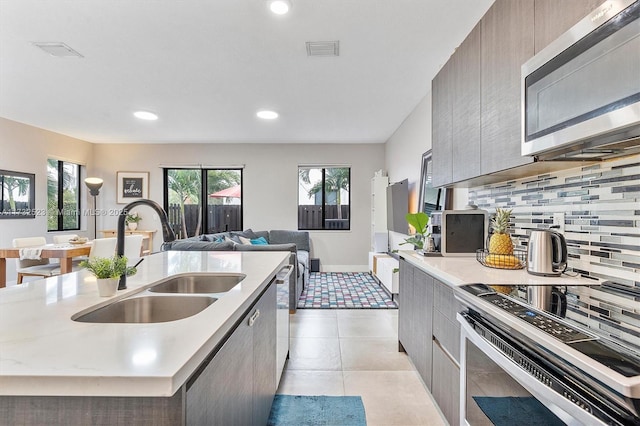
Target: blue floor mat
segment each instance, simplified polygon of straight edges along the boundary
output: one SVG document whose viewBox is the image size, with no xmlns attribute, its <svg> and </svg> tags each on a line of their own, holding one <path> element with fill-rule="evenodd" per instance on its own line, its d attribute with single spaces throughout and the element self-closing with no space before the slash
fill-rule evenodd
<svg viewBox="0 0 640 426">
<path fill-rule="evenodd" d="M 364 407 L 360 396 L 312 396 L 286 395 L 276 394 L 272 406 L 268 426 L 366 426 L 366 421 Z"/>
<path fill-rule="evenodd" d="M 473 398 L 484 413 L 491 421 L 496 426 L 511 426 L 515 425 L 522 426 L 563 426 L 565 424 L 534 397 L 487 397 L 473 396 Z"/>
</svg>

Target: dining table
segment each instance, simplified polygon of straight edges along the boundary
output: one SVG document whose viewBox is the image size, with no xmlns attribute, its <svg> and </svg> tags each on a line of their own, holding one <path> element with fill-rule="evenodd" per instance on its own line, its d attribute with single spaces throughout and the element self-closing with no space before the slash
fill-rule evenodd
<svg viewBox="0 0 640 426">
<path fill-rule="evenodd" d="M 41 249 L 40 257 L 43 259 L 59 259 L 60 263 L 60 270 L 61 274 L 72 272 L 72 268 L 73 264 L 72 259 L 75 257 L 85 256 L 89 255 L 92 246 L 91 241 L 83 244 L 48 244 L 37 247 L 30 247 Z M 6 287 L 6 265 L 7 259 L 14 258 L 20 258 L 20 248 L 0 248 L 0 288 Z"/>
</svg>

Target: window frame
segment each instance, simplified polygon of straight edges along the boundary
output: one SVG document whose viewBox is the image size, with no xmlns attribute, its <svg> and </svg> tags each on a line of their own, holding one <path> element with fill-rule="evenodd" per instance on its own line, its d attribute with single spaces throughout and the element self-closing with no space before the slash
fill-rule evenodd
<svg viewBox="0 0 640 426">
<path fill-rule="evenodd" d="M 57 206 L 56 210 L 57 224 L 56 229 L 49 229 L 49 213 L 48 208 L 49 200 L 47 194 L 47 232 L 59 232 L 75 230 L 81 230 L 82 225 L 81 220 L 82 202 L 82 190 L 81 181 L 82 165 L 68 161 L 51 158 L 48 158 L 47 164 L 51 161 L 55 161 L 57 164 Z M 64 193 L 65 189 L 63 184 L 64 180 L 64 168 L 65 164 L 74 166 L 76 169 L 77 178 L 75 188 L 77 195 L 76 222 L 78 226 L 65 228 L 64 223 L 64 219 L 65 215 L 59 212 L 64 212 Z M 49 182 L 49 177 L 47 173 L 47 186 Z"/>
<path fill-rule="evenodd" d="M 3 191 L 0 195 L 0 219 L 14 219 L 35 218 L 35 175 L 36 174 L 4 170 L 0 170 L 0 191 Z M 5 190 L 8 190 L 8 186 L 5 187 L 6 180 L 12 178 L 27 179 L 29 184 L 25 194 L 18 194 L 21 195 L 26 195 L 28 199 L 25 208 L 21 210 L 19 209 L 13 210 L 4 208 L 5 198 L 4 199 Z"/>
<path fill-rule="evenodd" d="M 297 216 L 297 229 L 303 231 L 351 231 L 351 211 L 352 189 L 351 181 L 352 171 L 352 167 L 348 165 L 298 165 L 298 194 L 297 207 L 298 211 Z M 326 207 L 327 203 L 326 196 L 327 192 L 326 183 L 326 173 L 328 169 L 348 169 L 348 187 L 349 201 L 347 213 L 348 218 L 347 226 L 344 228 L 327 228 Z M 300 195 L 299 191 L 300 187 L 301 171 L 303 169 L 320 169 L 322 174 L 321 181 L 322 183 L 321 198 L 322 213 L 321 218 L 322 228 L 306 228 L 300 227 L 300 205 Z"/>
<path fill-rule="evenodd" d="M 165 211 L 169 212 L 169 194 L 168 189 L 169 175 L 169 171 L 185 170 L 200 171 L 200 206 L 202 217 L 202 221 L 199 235 L 203 235 L 209 233 L 209 227 L 207 209 L 208 202 L 202 202 L 208 200 L 208 172 L 213 171 L 221 171 L 226 170 L 237 171 L 240 176 L 240 184 L 242 189 L 244 185 L 244 167 L 212 167 L 208 168 L 192 167 L 163 167 L 163 206 Z M 243 230 L 244 216 L 244 190 L 241 191 L 240 204 L 239 231 Z M 182 238 L 190 238 L 187 235 Z M 230 231 L 218 231 L 221 232 L 231 232 Z"/>
</svg>

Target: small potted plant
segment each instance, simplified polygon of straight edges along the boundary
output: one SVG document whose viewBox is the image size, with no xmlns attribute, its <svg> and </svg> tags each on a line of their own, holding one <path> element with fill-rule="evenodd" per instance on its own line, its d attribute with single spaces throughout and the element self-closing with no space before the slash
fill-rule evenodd
<svg viewBox="0 0 640 426">
<path fill-rule="evenodd" d="M 132 267 L 127 267 L 127 258 L 123 256 L 114 256 L 109 258 L 99 257 L 95 257 L 81 262 L 80 266 L 85 268 L 93 274 L 97 280 L 99 296 L 106 297 L 115 295 L 119 282 L 120 276 L 124 274 L 129 275 L 135 274 L 136 269 Z"/>
<path fill-rule="evenodd" d="M 427 227 L 429 220 L 429 216 L 423 212 L 419 212 L 415 213 L 409 213 L 405 216 L 406 220 L 415 230 L 415 233 L 399 245 L 408 244 L 413 244 L 414 248 L 419 252 L 423 251 L 426 238 L 430 235 L 428 232 Z"/>
<path fill-rule="evenodd" d="M 142 219 L 142 218 L 137 212 L 133 212 L 128 214 L 127 215 L 125 221 L 127 226 L 129 230 L 133 231 L 137 229 L 138 224 Z"/>
</svg>

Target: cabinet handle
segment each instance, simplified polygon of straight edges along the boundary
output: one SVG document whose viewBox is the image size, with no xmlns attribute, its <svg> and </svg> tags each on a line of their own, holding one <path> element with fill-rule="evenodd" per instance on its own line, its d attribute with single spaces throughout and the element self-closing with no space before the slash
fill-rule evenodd
<svg viewBox="0 0 640 426">
<path fill-rule="evenodd" d="M 251 328 L 252 327 L 259 316 L 260 315 L 260 311 L 258 308 L 254 313 L 249 319 L 248 324 Z"/>
<path fill-rule="evenodd" d="M 432 336 L 433 343 L 438 346 L 448 359 L 458 368 L 460 368 L 460 366 L 458 362 L 455 358 L 440 342 L 435 336 Z"/>
<path fill-rule="evenodd" d="M 285 284 L 286 282 L 289 278 L 293 270 L 293 265 L 286 265 L 280 270 L 276 276 L 276 284 Z"/>
</svg>

